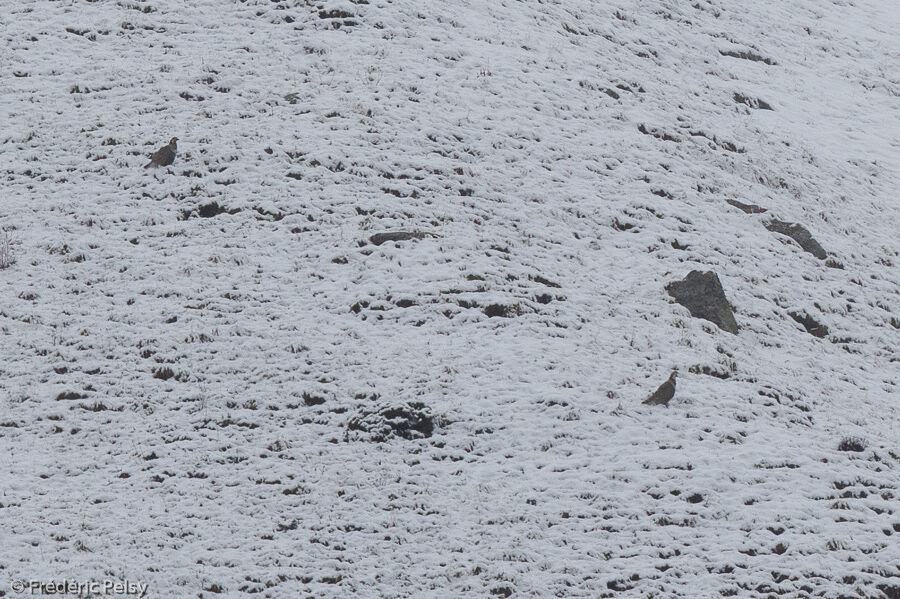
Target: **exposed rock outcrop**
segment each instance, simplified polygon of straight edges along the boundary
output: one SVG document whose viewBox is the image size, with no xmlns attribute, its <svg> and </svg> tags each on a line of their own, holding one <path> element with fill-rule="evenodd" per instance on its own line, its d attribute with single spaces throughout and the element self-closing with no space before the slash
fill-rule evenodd
<svg viewBox="0 0 900 599">
<path fill-rule="evenodd" d="M 827 256 L 826 252 L 805 227 L 800 224 L 777 220 L 773 220 L 766 223 L 765 226 L 769 231 L 788 236 L 801 246 L 802 249 L 820 259 L 824 260 Z"/>
<path fill-rule="evenodd" d="M 704 319 L 714 323 L 721 329 L 734 334 L 738 334 L 738 326 L 734 317 L 733 310 L 725 295 L 720 281 L 716 273 L 712 272 L 691 271 L 683 280 L 669 283 L 666 288 L 669 294 L 680 304 L 686 307 L 694 317 Z"/>
</svg>

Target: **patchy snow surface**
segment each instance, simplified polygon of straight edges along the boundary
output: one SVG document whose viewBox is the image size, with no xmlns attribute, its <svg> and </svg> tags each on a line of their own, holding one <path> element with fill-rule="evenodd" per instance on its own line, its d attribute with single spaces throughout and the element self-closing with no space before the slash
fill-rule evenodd
<svg viewBox="0 0 900 599">
<path fill-rule="evenodd" d="M 147 582 L 152 597 L 260 596 L 265 597 L 899 597 L 900 593 L 900 434 L 898 428 L 900 285 L 897 190 L 900 186 L 900 7 L 890 0 L 549 1 L 466 2 L 245 0 L 32 1 L 3 4 L 0 150 L 3 160 L 0 223 L 11 239 L 15 263 L 0 271 L 0 597 L 13 579 L 122 579 Z M 715 271 L 736 313 L 737 336 L 690 316 L 664 289 L 693 270 Z M 773 218 L 805 226 L 829 254 L 823 261 L 765 226 Z M 677 367 L 678 391 L 668 408 L 640 404 Z M 179 155 L 170 168 L 143 170 L 148 155 L 177 135 Z M 390 434 L 398 410 L 418 410 L 403 435 Z M 411 239 L 370 243 L 373 234 L 412 232 Z M 828 328 L 821 338 L 806 332 L 805 317 Z M 768 209 L 746 214 L 727 199 Z"/>
</svg>

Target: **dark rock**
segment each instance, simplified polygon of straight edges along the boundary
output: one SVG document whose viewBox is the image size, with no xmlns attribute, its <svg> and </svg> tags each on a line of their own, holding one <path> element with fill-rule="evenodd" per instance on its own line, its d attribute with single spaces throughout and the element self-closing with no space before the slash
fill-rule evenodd
<svg viewBox="0 0 900 599">
<path fill-rule="evenodd" d="M 346 439 L 364 440 L 374 442 L 383 442 L 395 437 L 399 437 L 408 440 L 431 437 L 435 428 L 434 419 L 429 409 L 422 402 L 410 402 L 401 405 L 383 406 L 363 410 L 348 423 Z"/>
<path fill-rule="evenodd" d="M 802 249 L 812 254 L 816 257 L 824 260 L 827 256 L 826 252 L 806 228 L 799 224 L 777 220 L 773 220 L 766 223 L 765 226 L 769 231 L 788 236 L 801 246 Z"/>
<path fill-rule="evenodd" d="M 380 233 L 373 235 L 369 238 L 369 242 L 377 246 L 389 241 L 403 241 L 413 239 L 421 239 L 425 236 L 423 233 L 415 232 L 405 232 L 401 231 L 397 232 Z"/>
<path fill-rule="evenodd" d="M 749 204 L 745 204 L 736 200 L 728 199 L 727 203 L 741 210 L 746 213 L 751 214 L 757 214 L 767 212 L 767 209 L 757 205 Z"/>
<path fill-rule="evenodd" d="M 682 280 L 669 283 L 666 287 L 667 292 L 680 304 L 686 307 L 694 317 L 704 319 L 714 323 L 721 329 L 734 334 L 738 334 L 738 327 L 733 314 L 733 310 L 726 297 L 718 276 L 713 272 L 692 271 Z"/>
<path fill-rule="evenodd" d="M 828 335 L 829 331 L 826 325 L 821 324 L 807 314 L 793 312 L 789 312 L 789 315 L 797 322 L 803 326 L 808 333 L 818 338 L 822 338 Z"/>
</svg>

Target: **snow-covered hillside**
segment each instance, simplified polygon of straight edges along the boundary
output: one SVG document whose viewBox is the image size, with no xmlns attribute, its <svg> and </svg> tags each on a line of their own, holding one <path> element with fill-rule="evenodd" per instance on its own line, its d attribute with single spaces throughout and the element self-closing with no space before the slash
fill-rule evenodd
<svg viewBox="0 0 900 599">
<path fill-rule="evenodd" d="M 0 597 L 11 596 L 14 580 L 127 580 L 149 584 L 148 597 L 791 597 L 900 597 L 900 366 L 900 210 L 900 7 L 891 0 L 697 0 L 302 1 L 298 0 L 30 0 L 1 3 L 0 222 L 15 261 L 0 271 Z M 693 316 L 665 290 L 693 270 L 716 272 L 735 315 L 737 335 Z M 179 156 L 169 168 L 143 169 L 151 153 L 177 135 Z M 783 233 L 788 222 L 803 225 L 828 254 L 818 258 Z M 677 368 L 678 390 L 668 407 L 641 404 Z"/>
</svg>

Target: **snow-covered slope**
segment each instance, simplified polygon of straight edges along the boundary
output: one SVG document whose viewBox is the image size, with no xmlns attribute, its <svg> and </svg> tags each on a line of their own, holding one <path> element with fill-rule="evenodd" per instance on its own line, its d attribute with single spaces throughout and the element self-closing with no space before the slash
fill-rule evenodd
<svg viewBox="0 0 900 599">
<path fill-rule="evenodd" d="M 128 0 L 35 0 L 2 6 L 0 227 L 10 236 L 15 262 L 0 274 L 0 597 L 15 579 L 124 579 L 149 583 L 149 597 L 383 597 L 899 597 L 900 593 L 900 434 L 897 429 L 900 248 L 897 235 L 900 158 L 900 10 L 893 1 L 470 1 Z M 665 290 L 692 270 L 717 272 L 741 330 L 736 336 L 691 316 Z M 772 218 L 804 225 L 829 254 L 821 260 L 766 226 Z M 386 435 L 370 426 L 393 407 L 414 412 L 424 434 Z M 143 170 L 150 152 L 177 135 L 180 155 L 170 168 Z M 640 404 L 677 367 L 678 391 L 668 408 Z M 416 236 L 375 245 L 370 236 L 400 230 Z M 727 200 L 767 209 L 747 213 Z"/>
</svg>

